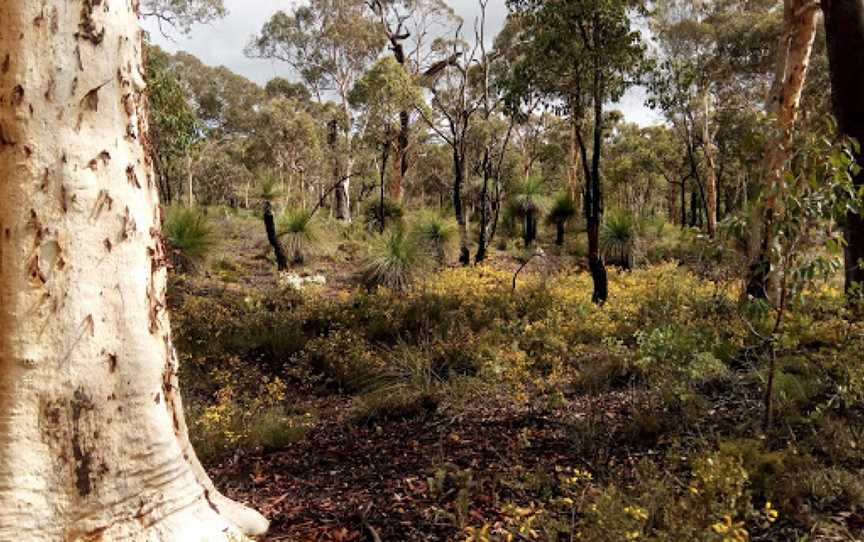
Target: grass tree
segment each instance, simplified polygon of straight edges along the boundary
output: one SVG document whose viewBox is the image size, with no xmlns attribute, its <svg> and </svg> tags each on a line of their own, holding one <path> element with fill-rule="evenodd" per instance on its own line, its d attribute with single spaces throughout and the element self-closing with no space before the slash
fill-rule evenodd
<svg viewBox="0 0 864 542">
<path fill-rule="evenodd" d="M 277 177 L 270 172 L 264 170 L 259 177 L 258 195 L 262 202 L 263 219 L 265 226 L 265 230 L 268 241 L 272 248 L 275 256 L 278 270 L 281 271 L 287 269 L 288 262 L 278 236 L 272 202 L 280 195 Z"/>
<path fill-rule="evenodd" d="M 526 247 L 531 246 L 536 239 L 538 231 L 538 222 L 548 204 L 548 200 L 543 183 L 537 177 L 531 177 L 519 183 L 511 194 L 510 203 L 514 215 L 523 220 L 523 239 Z"/>
<path fill-rule="evenodd" d="M 362 272 L 362 279 L 367 288 L 385 287 L 397 291 L 405 291 L 429 269 L 429 258 L 423 246 L 403 228 L 392 228 L 371 241 L 368 254 Z"/>
<path fill-rule="evenodd" d="M 635 27 L 633 12 L 641 8 L 644 3 L 634 0 L 507 0 L 520 24 L 520 56 L 513 68 L 514 76 L 509 84 L 515 97 L 529 103 L 539 96 L 568 115 L 576 139 L 585 178 L 584 203 L 588 235 L 588 262 L 594 285 L 592 301 L 602 305 L 608 297 L 608 279 L 600 247 L 600 231 L 603 218 L 603 186 L 601 174 L 606 116 L 604 112 L 605 105 L 621 98 L 640 70 L 645 50 L 641 34 Z"/>
<path fill-rule="evenodd" d="M 301 265 L 305 263 L 320 241 L 320 237 L 313 219 L 313 215 L 307 210 L 300 209 L 296 210 L 288 210 L 280 216 L 277 222 L 277 237 L 284 240 L 287 249 L 289 262 L 294 265 Z"/>
<path fill-rule="evenodd" d="M 457 243 L 458 229 L 454 221 L 443 216 L 436 212 L 427 210 L 421 213 L 412 224 L 412 234 L 421 245 L 427 248 L 435 258 L 439 267 L 445 266 Z"/>
<path fill-rule="evenodd" d="M 198 209 L 176 205 L 168 208 L 163 228 L 168 245 L 172 252 L 171 256 L 175 269 L 182 272 L 194 271 L 199 265 L 205 261 L 208 253 L 215 243 L 215 236 L 212 228 L 207 218 Z"/>
<path fill-rule="evenodd" d="M 222 496 L 205 473 L 189 441 L 179 389 L 177 357 L 174 352 L 166 299 L 167 257 L 160 225 L 161 212 L 148 145 L 148 104 L 138 2 L 0 1 L 0 192 L 0 371 L 0 540 L 139 540 L 224 542 L 267 531 L 267 521 L 257 513 Z"/>
<path fill-rule="evenodd" d="M 637 218 L 631 213 L 621 210 L 613 210 L 606 214 L 600 233 L 600 239 L 601 249 L 605 257 L 610 261 L 617 264 L 625 269 L 630 269 L 633 263 L 633 252 L 638 235 L 639 225 Z"/>
<path fill-rule="evenodd" d="M 864 86 L 864 56 L 860 53 L 864 47 L 864 3 L 860 0 L 828 0 L 821 3 L 825 18 L 832 87 L 832 104 L 840 133 L 847 137 L 856 138 L 858 145 L 852 150 L 859 166 L 864 166 L 864 153 L 861 148 L 864 143 L 864 106 L 861 99 L 861 90 Z M 864 286 L 864 217 L 861 212 L 849 210 L 844 222 L 845 246 L 845 286 L 847 294 Z M 858 190 L 864 190 L 864 168 L 856 170 L 854 181 Z"/>
<path fill-rule="evenodd" d="M 565 235 L 567 223 L 577 215 L 577 206 L 568 193 L 562 193 L 556 197 L 551 207 L 547 216 L 548 222 L 556 227 L 556 244 L 562 246 L 565 241 Z"/>
</svg>

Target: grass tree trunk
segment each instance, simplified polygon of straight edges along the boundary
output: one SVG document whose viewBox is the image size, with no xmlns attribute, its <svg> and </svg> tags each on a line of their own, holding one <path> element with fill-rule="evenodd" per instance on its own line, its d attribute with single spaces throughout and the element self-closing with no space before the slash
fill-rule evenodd
<svg viewBox="0 0 864 542">
<path fill-rule="evenodd" d="M 267 523 L 260 515 L 220 496 L 204 473 L 189 443 L 179 391 L 166 304 L 166 254 L 160 230 L 160 210 L 152 162 L 146 151 L 147 113 L 141 34 L 134 2 L 100 2 L 93 0 L 3 0 L 0 4 L 0 370 L 0 540 L 54 541 L 59 540 L 223 541 L 266 531 Z"/>
<path fill-rule="evenodd" d="M 273 249 L 277 264 L 277 270 L 282 271 L 287 270 L 287 260 L 277 234 L 274 215 L 272 211 L 272 205 L 270 201 L 263 202 L 263 218 L 268 241 Z"/>
<path fill-rule="evenodd" d="M 565 233 L 566 221 L 560 219 L 556 221 L 556 245 L 563 246 L 565 242 Z"/>
<path fill-rule="evenodd" d="M 772 224 L 783 212 L 784 172 L 789 156 L 802 91 L 805 82 L 816 32 L 816 20 L 819 4 L 808 0 L 785 0 L 783 40 L 780 49 L 774 83 L 768 101 L 768 111 L 776 116 L 779 124 L 776 138 L 767 145 L 763 165 L 765 177 L 762 202 L 755 206 L 751 219 L 750 266 L 745 294 L 755 298 L 769 298 L 776 289 L 779 271 L 773 263 L 771 253 L 777 250 L 772 233 Z"/>
<path fill-rule="evenodd" d="M 822 7 L 825 14 L 825 19 L 832 87 L 833 107 L 840 133 L 855 138 L 860 144 L 864 144 L 864 59 L 864 47 L 864 0 L 823 0 Z M 845 257 L 845 282 L 847 293 L 854 284 L 864 285 L 864 219 L 859 213 L 849 213 L 844 224 L 846 242 Z M 864 185 L 864 168 L 854 179 L 855 186 L 860 190 Z M 858 152 L 855 157 L 859 165 L 864 165 L 864 153 Z"/>
<path fill-rule="evenodd" d="M 524 241 L 526 249 L 529 247 L 535 242 L 537 234 L 537 220 L 536 211 L 529 211 L 525 213 L 524 232 Z"/>
</svg>

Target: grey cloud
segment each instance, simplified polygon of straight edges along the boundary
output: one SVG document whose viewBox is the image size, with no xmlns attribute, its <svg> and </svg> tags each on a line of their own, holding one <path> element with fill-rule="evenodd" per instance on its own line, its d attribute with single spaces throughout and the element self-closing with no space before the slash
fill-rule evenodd
<svg viewBox="0 0 864 542">
<path fill-rule="evenodd" d="M 296 2 L 292 0 L 224 0 L 230 14 L 223 19 L 207 25 L 196 25 L 188 36 L 169 31 L 169 37 L 163 36 L 153 20 L 144 20 L 144 28 L 150 32 L 151 40 L 168 51 L 184 50 L 196 56 L 206 64 L 215 66 L 222 65 L 262 85 L 275 76 L 292 77 L 288 67 L 277 61 L 247 58 L 243 51 L 251 36 L 258 32 L 274 11 L 290 9 Z M 615 106 L 623 110 L 628 121 L 644 124 L 658 123 L 658 117 L 644 106 L 644 91 L 637 89 L 628 93 L 620 103 Z M 503 26 L 507 11 L 505 0 L 490 0 L 487 9 L 487 24 L 486 33 L 490 39 L 500 31 Z M 465 34 L 473 33 L 474 21 L 480 16 L 480 9 L 476 0 L 450 0 L 450 5 L 465 21 Z"/>
</svg>

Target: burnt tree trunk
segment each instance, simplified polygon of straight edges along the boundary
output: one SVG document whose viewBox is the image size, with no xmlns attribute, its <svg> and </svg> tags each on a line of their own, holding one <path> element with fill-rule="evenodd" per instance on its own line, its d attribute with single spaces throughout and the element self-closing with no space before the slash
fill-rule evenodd
<svg viewBox="0 0 864 542">
<path fill-rule="evenodd" d="M 536 223 L 537 221 L 536 215 L 534 211 L 528 211 L 525 216 L 523 237 L 526 248 L 530 247 L 536 239 L 537 227 Z"/>
<path fill-rule="evenodd" d="M 556 245 L 563 246 L 565 241 L 565 220 L 556 220 Z"/>
<path fill-rule="evenodd" d="M 277 263 L 278 270 L 282 271 L 287 269 L 287 260 L 277 235 L 276 230 L 274 216 L 272 210 L 272 206 L 269 201 L 265 201 L 263 206 L 264 208 L 263 215 L 267 237 L 269 242 L 273 249 Z"/>
<path fill-rule="evenodd" d="M 855 138 L 860 144 L 864 142 L 864 58 L 864 0 L 822 0 L 824 14 L 831 76 L 833 108 L 841 134 Z M 844 231 L 846 241 L 845 258 L 845 285 L 847 293 L 854 284 L 864 285 L 864 222 L 862 214 L 849 212 L 846 217 Z M 864 185 L 864 170 L 860 170 L 854 179 L 855 187 L 860 190 Z M 859 165 L 864 165 L 864 154 L 859 150 L 855 156 Z"/>
<path fill-rule="evenodd" d="M 454 171 L 453 204 L 459 230 L 460 246 L 460 252 L 459 261 L 464 267 L 470 264 L 470 250 L 468 244 L 468 230 L 461 190 L 464 183 L 465 173 L 465 158 L 456 144 L 453 151 Z"/>
<path fill-rule="evenodd" d="M 488 192 L 490 175 L 491 159 L 488 146 L 484 151 L 482 167 L 483 173 L 483 185 L 481 193 L 481 209 L 480 230 L 478 238 L 478 246 L 475 258 L 475 263 L 479 263 L 485 260 L 487 251 L 487 244 L 490 214 Z"/>
</svg>

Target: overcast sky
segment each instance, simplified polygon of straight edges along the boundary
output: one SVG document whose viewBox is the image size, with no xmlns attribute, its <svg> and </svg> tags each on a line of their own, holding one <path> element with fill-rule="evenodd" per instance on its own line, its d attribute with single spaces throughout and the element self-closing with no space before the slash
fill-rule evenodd
<svg viewBox="0 0 864 542">
<path fill-rule="evenodd" d="M 276 76 L 291 77 L 290 70 L 281 62 L 246 58 L 243 50 L 252 35 L 256 34 L 273 13 L 279 9 L 288 10 L 297 0 L 224 0 L 229 13 L 224 19 L 208 25 L 196 25 L 188 36 L 166 29 L 169 33 L 169 39 L 162 35 L 151 20 L 145 20 L 144 25 L 150 33 L 152 41 L 169 51 L 184 50 L 196 56 L 206 64 L 215 66 L 222 65 L 260 84 Z M 628 121 L 644 124 L 657 123 L 657 116 L 643 106 L 644 95 L 638 90 L 629 93 L 618 107 L 623 110 Z M 487 35 L 494 36 L 502 28 L 506 14 L 505 0 L 490 0 L 487 10 Z M 449 4 L 466 20 L 466 28 L 473 28 L 473 21 L 480 15 L 477 0 L 449 0 Z"/>
</svg>

